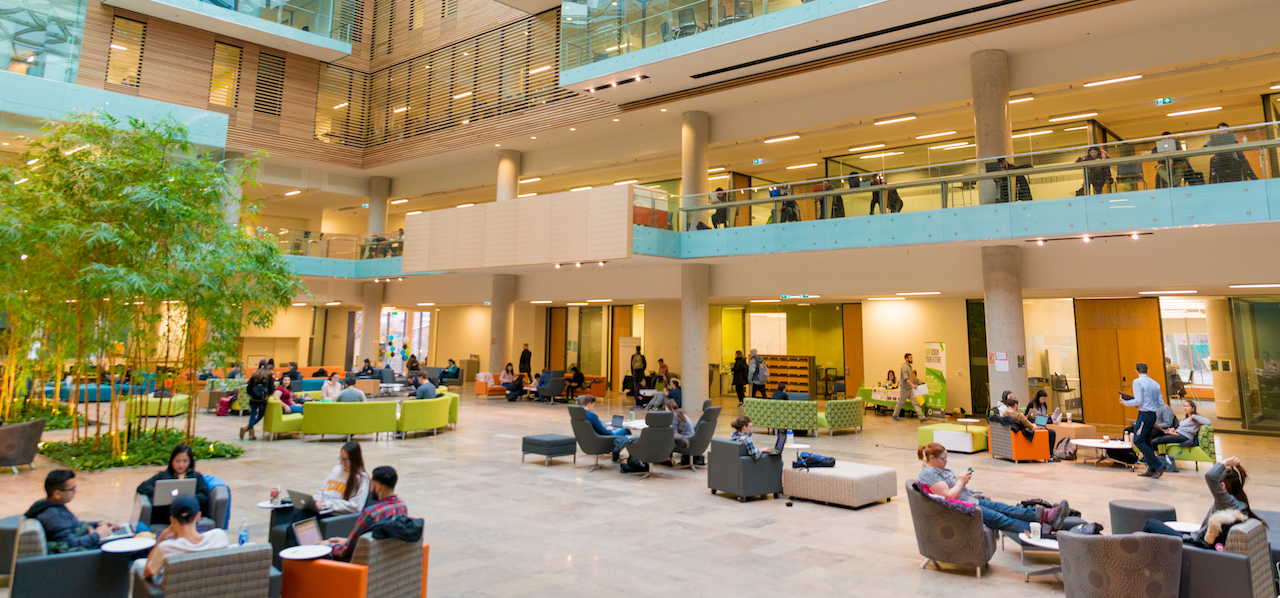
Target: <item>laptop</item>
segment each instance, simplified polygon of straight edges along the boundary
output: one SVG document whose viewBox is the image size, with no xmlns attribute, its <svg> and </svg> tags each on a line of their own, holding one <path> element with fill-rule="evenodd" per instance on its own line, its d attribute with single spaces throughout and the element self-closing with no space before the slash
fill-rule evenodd
<svg viewBox="0 0 1280 598">
<path fill-rule="evenodd" d="M 1048 416 L 1041 415 L 1037 415 L 1035 419 L 1035 424 L 1038 426 L 1046 426 L 1049 422 Z"/>
<path fill-rule="evenodd" d="M 623 415 L 614 415 L 612 421 L 612 429 L 622 429 L 624 426 L 625 420 Z"/>
<path fill-rule="evenodd" d="M 785 448 L 786 440 L 786 433 L 782 433 L 777 435 L 774 449 L 776 453 L 781 454 Z"/>
<path fill-rule="evenodd" d="M 135 495 L 134 507 L 131 516 L 130 523 L 122 525 L 121 528 L 104 537 L 100 537 L 99 544 L 104 544 L 116 540 L 130 538 L 137 534 L 138 528 L 138 524 L 141 517 L 142 505 L 140 495 Z"/>
<path fill-rule="evenodd" d="M 317 519 L 313 517 L 296 522 L 292 524 L 295 535 L 299 546 L 313 545 L 320 544 L 324 539 L 319 529 Z"/>
<path fill-rule="evenodd" d="M 320 511 L 312 494 L 293 490 L 286 490 L 295 509 L 300 509 L 317 513 Z"/>
<path fill-rule="evenodd" d="M 1156 145 L 1158 152 L 1168 152 L 1179 151 L 1178 143 L 1176 140 L 1168 139 L 1164 139 L 1157 141 Z"/>
<path fill-rule="evenodd" d="M 178 497 L 185 496 L 195 496 L 197 481 L 193 478 L 178 480 L 161 480 L 156 483 L 153 502 L 153 506 L 170 506 Z"/>
</svg>

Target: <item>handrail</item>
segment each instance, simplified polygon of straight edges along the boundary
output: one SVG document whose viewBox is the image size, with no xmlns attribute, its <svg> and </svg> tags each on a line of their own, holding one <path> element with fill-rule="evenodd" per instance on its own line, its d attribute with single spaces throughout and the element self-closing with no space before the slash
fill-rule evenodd
<svg viewBox="0 0 1280 598">
<path fill-rule="evenodd" d="M 1260 141 L 1176 151 L 1068 163 L 964 175 L 958 175 L 851 188 L 833 188 L 825 191 L 743 200 L 739 200 L 680 208 L 682 212 L 692 212 L 775 203 L 825 197 L 877 192 L 981 180 L 1007 179 L 1011 177 L 1099 168 L 1125 164 L 1165 161 L 1168 169 L 1174 159 L 1215 155 L 1230 151 L 1246 151 L 1280 147 L 1280 139 Z M 820 183 L 826 181 L 844 181 L 848 176 L 789 183 L 780 183 L 771 185 L 722 191 L 726 195 L 734 192 L 765 189 L 786 185 L 800 185 Z M 860 177 L 873 176 L 878 173 L 859 173 Z M 978 162 L 992 162 L 1000 158 L 989 158 Z M 968 160 L 947 165 L 962 164 L 975 161 Z M 929 166 L 935 168 L 945 165 Z"/>
</svg>

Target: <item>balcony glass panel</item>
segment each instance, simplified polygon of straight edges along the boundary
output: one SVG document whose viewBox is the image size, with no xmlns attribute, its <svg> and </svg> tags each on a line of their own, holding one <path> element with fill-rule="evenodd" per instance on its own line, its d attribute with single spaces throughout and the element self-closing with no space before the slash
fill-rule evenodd
<svg viewBox="0 0 1280 598">
<path fill-rule="evenodd" d="M 0 49 L 7 58 L 7 71 L 70 83 L 76 80 L 86 4 L 83 0 L 0 0 Z"/>
</svg>

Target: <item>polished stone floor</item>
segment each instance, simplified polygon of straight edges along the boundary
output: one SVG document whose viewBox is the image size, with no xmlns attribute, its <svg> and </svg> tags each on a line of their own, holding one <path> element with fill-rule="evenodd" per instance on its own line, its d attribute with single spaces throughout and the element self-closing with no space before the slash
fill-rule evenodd
<svg viewBox="0 0 1280 598">
<path fill-rule="evenodd" d="M 536 457 L 521 465 L 520 437 L 540 433 L 572 434 L 565 407 L 476 399 L 468 394 L 462 398 L 459 427 L 434 437 L 362 439 L 367 466 L 393 465 L 402 476 L 398 490 L 413 516 L 424 518 L 431 551 L 429 590 L 432 597 L 704 596 L 708 595 L 779 596 L 853 595 L 864 596 L 999 596 L 1062 595 L 1062 582 L 1052 575 L 1023 582 L 1023 572 L 1056 564 L 1055 555 L 1028 556 L 1031 566 L 1021 565 L 1016 547 L 998 552 L 981 580 L 972 571 L 949 566 L 921 571 L 906 496 L 856 510 L 785 500 L 739 501 L 707 491 L 704 471 L 671 470 L 672 479 L 621 476 L 615 466 L 587 473 L 593 458 L 559 458 L 549 467 Z M 1172 504 L 1183 520 L 1199 521 L 1211 502 L 1202 475 L 1191 470 L 1150 481 L 1122 469 L 1079 463 L 1013 464 L 981 454 L 952 456 L 951 469 L 975 468 L 972 486 L 998 500 L 1014 503 L 1025 498 L 1067 499 L 1088 518 L 1109 526 L 1107 502 L 1120 498 L 1140 498 Z M 247 454 L 239 460 L 201 462 L 198 470 L 223 478 L 233 487 L 232 533 L 247 516 L 254 541 L 265 541 L 268 513 L 255 507 L 275 484 L 302 490 L 315 489 L 338 458 L 339 438 L 322 441 L 246 441 Z M 894 467 L 900 484 L 920 471 L 915 455 L 916 423 L 869 414 L 864 432 L 806 439 L 813 451 L 842 459 Z M 78 497 L 71 507 L 81 518 L 128 518 L 134 487 L 154 472 L 150 469 L 121 469 L 81 475 Z M 1219 458 L 1237 454 L 1254 474 L 1248 489 L 1254 506 L 1274 510 L 1280 502 L 1275 455 L 1280 440 L 1236 435 L 1218 436 Z M 55 464 L 41 457 L 34 472 L 0 473 L 0 517 L 18 514 L 41 495 L 42 479 Z M 199 434 L 233 443 L 242 418 L 199 415 Z M 717 435 L 727 436 L 738 407 L 727 398 Z M 610 412 L 625 412 L 619 400 L 613 400 Z M 46 439 L 60 439 L 66 431 L 46 434 Z M 758 434 L 758 444 L 771 444 L 771 438 Z"/>
</svg>

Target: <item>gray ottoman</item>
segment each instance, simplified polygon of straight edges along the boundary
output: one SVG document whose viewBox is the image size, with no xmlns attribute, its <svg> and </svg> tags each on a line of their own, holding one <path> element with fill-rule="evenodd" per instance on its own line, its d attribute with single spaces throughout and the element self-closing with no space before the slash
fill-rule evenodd
<svg viewBox="0 0 1280 598">
<path fill-rule="evenodd" d="M 1141 530 L 1149 518 L 1167 522 L 1177 520 L 1175 507 L 1155 502 L 1139 500 L 1114 500 L 1109 503 L 1111 523 L 1111 531 L 1113 535 L 1134 533 Z"/>
<path fill-rule="evenodd" d="M 576 440 L 571 436 L 548 434 L 525 436 L 522 442 L 522 462 L 524 462 L 524 456 L 528 454 L 543 455 L 546 460 L 545 464 L 549 465 L 554 457 L 573 455 L 576 465 Z"/>
<path fill-rule="evenodd" d="M 791 497 L 851 507 L 858 507 L 881 500 L 888 501 L 897 494 L 896 470 L 888 467 L 856 463 L 848 461 L 837 461 L 833 468 L 784 468 L 782 483 L 784 492 Z"/>
</svg>

